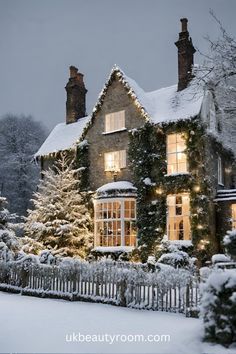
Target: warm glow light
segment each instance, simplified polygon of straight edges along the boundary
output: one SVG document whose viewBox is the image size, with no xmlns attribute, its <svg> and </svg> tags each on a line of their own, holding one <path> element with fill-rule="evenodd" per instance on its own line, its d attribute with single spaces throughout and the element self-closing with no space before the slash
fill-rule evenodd
<svg viewBox="0 0 236 354">
<path fill-rule="evenodd" d="M 106 164 L 108 169 L 109 167 L 109 170 L 114 170 L 115 166 L 114 165 L 114 155 L 112 154 L 107 154 L 106 157 Z"/>
<path fill-rule="evenodd" d="M 193 186 L 195 187 L 193 188 L 195 192 L 199 192 L 201 188 L 200 187 L 199 185 L 195 185 L 197 186 Z"/>
<path fill-rule="evenodd" d="M 156 191 L 157 194 L 160 195 L 164 192 L 163 191 L 162 188 L 157 188 Z"/>
</svg>

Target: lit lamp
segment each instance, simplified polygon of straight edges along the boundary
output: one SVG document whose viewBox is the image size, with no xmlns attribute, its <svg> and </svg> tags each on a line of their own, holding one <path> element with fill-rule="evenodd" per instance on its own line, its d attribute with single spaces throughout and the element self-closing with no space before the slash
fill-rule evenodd
<svg viewBox="0 0 236 354">
<path fill-rule="evenodd" d="M 161 195 L 163 192 L 162 188 L 160 187 L 156 189 L 156 194 Z"/>
</svg>

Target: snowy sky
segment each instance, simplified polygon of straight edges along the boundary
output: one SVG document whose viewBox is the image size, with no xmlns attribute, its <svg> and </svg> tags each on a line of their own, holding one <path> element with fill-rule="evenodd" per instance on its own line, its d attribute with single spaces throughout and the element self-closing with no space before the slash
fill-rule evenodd
<svg viewBox="0 0 236 354">
<path fill-rule="evenodd" d="M 206 43 L 203 37 L 208 34 L 213 38 L 217 36 L 218 28 L 208 12 L 211 7 L 229 32 L 235 36 L 236 30 L 235 14 L 236 10 L 236 0 L 71 0 L 0 0 L 0 76 L 1 80 L 0 109 L 0 117 L 8 112 L 30 114 L 47 125 L 49 129 L 65 119 L 65 92 L 64 87 L 68 79 L 70 65 L 75 65 L 84 73 L 86 86 L 88 90 L 87 99 L 87 111 L 90 112 L 96 101 L 98 95 L 112 67 L 116 63 L 124 70 L 127 75 L 135 79 L 144 90 L 149 91 L 176 83 L 177 79 L 177 51 L 175 45 L 180 27 L 179 18 L 188 16 L 189 22 L 189 30 L 195 46 L 203 51 L 206 50 Z M 195 57 L 196 64 L 201 60 L 198 53 Z"/>
</svg>

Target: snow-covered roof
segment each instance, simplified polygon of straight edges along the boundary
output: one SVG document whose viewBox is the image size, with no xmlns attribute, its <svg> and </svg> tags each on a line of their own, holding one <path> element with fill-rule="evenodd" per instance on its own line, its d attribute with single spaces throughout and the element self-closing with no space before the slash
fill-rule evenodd
<svg viewBox="0 0 236 354">
<path fill-rule="evenodd" d="M 177 85 L 175 85 L 150 92 L 146 92 L 132 79 L 127 76 L 118 66 L 114 66 L 99 96 L 96 104 L 91 114 L 91 118 L 87 117 L 81 118 L 75 123 L 68 124 L 62 123 L 58 124 L 53 130 L 35 155 L 35 157 L 44 155 L 72 148 L 78 140 L 86 134 L 86 130 L 93 121 L 93 119 L 97 111 L 101 106 L 105 97 L 108 88 L 114 75 L 117 77 L 127 90 L 128 94 L 135 102 L 141 111 L 146 120 L 156 124 L 161 123 L 187 119 L 195 117 L 200 113 L 203 99 L 203 91 L 196 92 L 196 86 L 190 84 L 188 88 L 177 93 Z"/>
<path fill-rule="evenodd" d="M 150 92 L 146 92 L 141 88 L 138 85 L 135 81 L 127 76 L 120 70 L 123 79 L 129 86 L 135 95 L 137 99 L 149 116 L 149 120 L 156 124 L 164 122 L 170 122 L 180 120 L 188 119 L 196 116 L 200 113 L 203 99 L 203 92 L 199 87 L 196 93 L 196 86 L 194 83 L 190 84 L 187 88 L 181 91 L 177 92 L 177 85 L 173 85 L 169 87 L 163 88 Z"/>
<path fill-rule="evenodd" d="M 77 122 L 68 124 L 64 123 L 61 123 L 55 126 L 55 127 L 35 155 L 35 157 L 48 155 L 48 154 L 73 148 L 73 147 L 80 138 L 84 129 L 90 118 L 91 117 L 86 117 L 80 118 Z"/>
<path fill-rule="evenodd" d="M 115 190 L 132 190 L 136 191 L 137 189 L 138 188 L 134 187 L 132 183 L 127 181 L 116 181 L 118 182 L 114 182 L 108 183 L 104 185 L 99 188 L 98 188 L 96 192 L 99 193 Z"/>
<path fill-rule="evenodd" d="M 96 197 L 97 199 L 104 198 L 109 197 L 107 198 L 114 197 L 131 197 L 136 196 L 136 193 L 137 189 L 131 182 L 125 181 L 119 181 L 115 182 L 107 183 L 96 190 Z"/>
</svg>

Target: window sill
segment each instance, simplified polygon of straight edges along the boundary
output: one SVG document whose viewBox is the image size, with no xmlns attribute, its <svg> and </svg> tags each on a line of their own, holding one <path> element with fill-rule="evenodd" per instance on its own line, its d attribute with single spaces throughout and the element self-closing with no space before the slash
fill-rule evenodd
<svg viewBox="0 0 236 354">
<path fill-rule="evenodd" d="M 176 176 L 186 175 L 190 175 L 190 172 L 182 172 L 180 173 L 176 172 L 178 173 L 168 174 L 163 175 L 166 177 L 173 176 L 173 177 Z"/>
<path fill-rule="evenodd" d="M 218 185 L 222 187 L 224 187 L 224 184 L 223 183 L 219 183 L 218 181 Z"/>
<path fill-rule="evenodd" d="M 132 246 L 96 246 L 98 247 L 93 247 L 95 248 L 91 251 L 96 251 L 105 253 L 108 252 L 132 252 L 132 250 L 136 247 Z"/>
<path fill-rule="evenodd" d="M 122 128 L 120 129 L 107 132 L 102 132 L 102 135 L 106 135 L 115 133 L 120 132 L 127 131 L 127 128 Z"/>
</svg>

